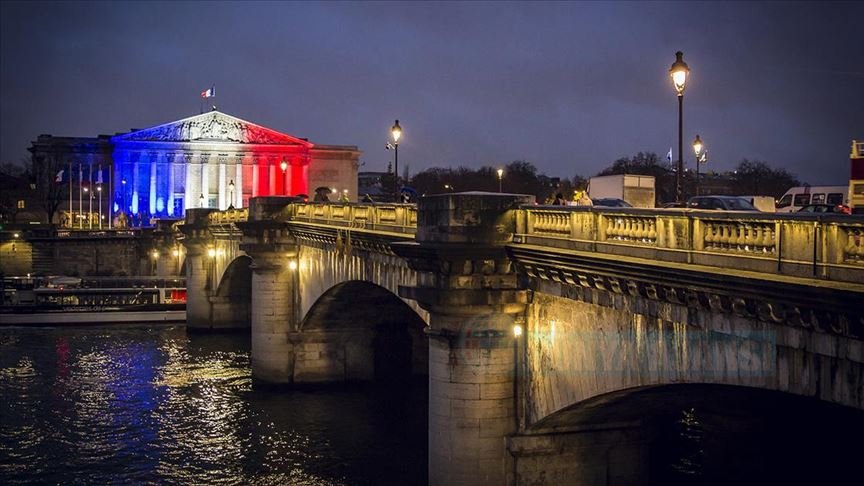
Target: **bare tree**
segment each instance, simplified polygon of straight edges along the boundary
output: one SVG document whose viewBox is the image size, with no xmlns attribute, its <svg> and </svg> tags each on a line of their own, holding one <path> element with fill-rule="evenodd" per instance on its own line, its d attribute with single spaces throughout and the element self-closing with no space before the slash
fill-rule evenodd
<svg viewBox="0 0 864 486">
<path fill-rule="evenodd" d="M 56 182 L 58 176 L 61 170 L 69 170 L 61 150 L 55 149 L 47 153 L 33 154 L 32 159 L 32 184 L 42 208 L 47 213 L 48 223 L 53 223 L 55 214 L 63 201 L 68 195 L 68 184 Z M 67 180 L 72 174 L 66 174 Z"/>
</svg>

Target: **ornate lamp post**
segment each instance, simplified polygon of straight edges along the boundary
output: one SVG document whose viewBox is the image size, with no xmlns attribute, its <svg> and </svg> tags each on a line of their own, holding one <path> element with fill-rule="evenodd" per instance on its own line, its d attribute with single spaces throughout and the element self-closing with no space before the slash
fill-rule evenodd
<svg viewBox="0 0 864 486">
<path fill-rule="evenodd" d="M 206 201 L 204 196 L 202 192 L 199 197 L 199 208 L 203 208 L 205 207 L 205 203 Z"/>
<path fill-rule="evenodd" d="M 678 116 L 678 155 L 676 181 L 676 202 L 682 202 L 683 196 L 682 178 L 683 176 L 683 159 L 682 155 L 683 147 L 683 96 L 687 79 L 689 75 L 689 69 L 687 65 L 683 60 L 683 52 L 679 51 L 676 54 L 676 60 L 672 65 L 669 71 L 675 88 L 677 93 L 679 105 Z"/>
<path fill-rule="evenodd" d="M 286 174 L 289 163 L 283 158 L 280 164 L 280 168 L 282 171 L 282 173 L 283 195 L 289 195 L 289 191 L 287 187 L 286 180 Z"/>
<path fill-rule="evenodd" d="M 235 185 L 233 179 L 229 182 L 228 186 L 229 194 L 229 204 L 228 209 L 234 209 L 233 203 L 234 199 L 234 193 Z"/>
<path fill-rule="evenodd" d="M 98 227 L 101 231 L 102 228 L 102 221 L 103 217 L 102 208 L 102 186 L 100 183 L 98 186 L 97 184 L 98 200 L 99 223 Z"/>
<path fill-rule="evenodd" d="M 398 143 L 402 133 L 402 130 L 398 118 L 391 128 L 391 134 L 393 139 L 393 143 L 387 143 L 387 149 L 393 149 L 395 153 L 394 158 L 394 202 L 399 202 L 398 179 Z"/>
<path fill-rule="evenodd" d="M 693 148 L 696 158 L 696 196 L 700 195 L 700 165 L 704 147 L 703 143 L 698 133 L 692 144 Z"/>
<path fill-rule="evenodd" d="M 499 193 L 504 192 L 502 191 L 503 185 L 503 175 L 504 171 L 502 168 L 498 168 L 500 169 L 497 169 L 497 173 L 499 181 Z"/>
</svg>

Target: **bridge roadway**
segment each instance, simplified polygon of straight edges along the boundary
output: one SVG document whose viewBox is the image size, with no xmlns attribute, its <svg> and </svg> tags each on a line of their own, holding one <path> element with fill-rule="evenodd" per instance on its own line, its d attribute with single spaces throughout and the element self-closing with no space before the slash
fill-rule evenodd
<svg viewBox="0 0 864 486">
<path fill-rule="evenodd" d="M 508 194 L 462 193 L 422 198 L 418 205 L 309 203 L 278 197 L 253 198 L 249 210 L 190 210 L 185 221 L 163 239 L 166 249 L 176 237 L 186 247 L 189 330 L 251 327 L 253 376 L 256 382 L 285 384 L 397 378 L 408 370 L 429 376 L 429 484 L 645 484 L 651 438 L 640 418 L 641 409 L 685 397 L 732 396 L 740 390 L 812 399 L 864 411 L 864 217 L 532 206 L 528 197 Z"/>
</svg>

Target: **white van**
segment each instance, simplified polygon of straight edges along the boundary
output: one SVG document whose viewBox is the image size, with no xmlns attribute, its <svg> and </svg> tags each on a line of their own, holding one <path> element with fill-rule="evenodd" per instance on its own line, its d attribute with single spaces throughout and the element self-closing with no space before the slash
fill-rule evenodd
<svg viewBox="0 0 864 486">
<path fill-rule="evenodd" d="M 848 186 L 799 186 L 790 188 L 778 201 L 776 205 L 776 212 L 795 212 L 799 210 L 803 207 L 810 204 L 828 204 L 832 205 L 843 204 L 848 205 Z"/>
</svg>

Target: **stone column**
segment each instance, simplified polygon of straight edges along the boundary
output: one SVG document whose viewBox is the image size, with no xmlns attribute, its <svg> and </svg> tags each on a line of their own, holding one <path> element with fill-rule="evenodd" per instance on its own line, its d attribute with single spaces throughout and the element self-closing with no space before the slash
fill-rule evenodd
<svg viewBox="0 0 864 486">
<path fill-rule="evenodd" d="M 235 208 L 243 208 L 243 168 L 242 159 L 238 159 L 235 165 L 235 174 L 234 178 L 235 184 L 235 189 L 234 200 L 233 204 Z"/>
<path fill-rule="evenodd" d="M 520 288 L 504 248 L 515 231 L 515 209 L 519 204 L 531 204 L 531 197 L 505 194 L 449 194 L 424 198 L 419 202 L 416 244 L 393 245 L 397 254 L 407 259 L 410 266 L 418 272 L 418 287 L 399 287 L 400 296 L 415 300 L 430 313 L 429 376 L 429 485 L 472 485 L 505 484 L 512 475 L 513 461 L 506 448 L 505 438 L 517 430 L 516 400 L 517 374 L 515 325 L 521 321 L 528 299 L 528 292 Z"/>
<path fill-rule="evenodd" d="M 290 234 L 285 223 L 274 218 L 288 203 L 281 197 L 260 197 L 252 200 L 249 210 L 249 221 L 237 225 L 243 232 L 243 243 L 240 248 L 253 258 L 252 269 L 252 370 L 253 380 L 260 383 L 285 384 L 293 382 L 294 345 L 289 341 L 289 335 L 296 330 L 300 320 L 297 261 L 299 247 L 295 239 Z"/>
<path fill-rule="evenodd" d="M 258 188 L 260 179 L 259 169 L 260 170 L 259 162 L 259 158 L 255 157 L 253 162 L 252 181 L 252 192 L 251 197 L 259 197 L 259 192 Z"/>
<path fill-rule="evenodd" d="M 175 215 L 174 211 L 176 186 L 176 180 L 175 171 L 177 166 L 176 161 L 177 155 L 175 154 L 170 155 L 167 167 L 168 173 L 168 190 L 166 212 L 170 217 Z"/>
<path fill-rule="evenodd" d="M 184 154 L 183 158 L 185 166 L 184 197 L 184 214 L 189 209 L 197 207 L 197 196 L 195 193 L 195 186 L 193 183 L 194 178 L 193 165 L 193 156 L 186 154 Z"/>
<path fill-rule="evenodd" d="M 157 188 L 157 172 L 159 161 L 159 152 L 150 153 L 150 168 L 149 191 L 148 210 L 150 218 L 156 216 Z"/>
<path fill-rule="evenodd" d="M 208 254 L 208 247 L 213 245 L 213 240 L 208 228 L 208 216 L 212 209 L 187 209 L 185 223 L 181 228 L 185 237 L 182 242 L 186 249 L 186 279 L 187 301 L 186 309 L 187 315 L 186 327 L 190 329 L 209 329 L 212 325 L 211 305 L 209 300 L 212 287 L 216 284 L 211 281 L 213 260 Z"/>
<path fill-rule="evenodd" d="M 268 171 L 269 177 L 268 176 L 269 187 L 269 191 L 268 195 L 277 195 L 276 186 L 276 165 L 273 164 L 273 160 L 271 158 L 268 162 Z"/>
<path fill-rule="evenodd" d="M 218 168 L 218 206 L 219 210 L 224 210 L 228 208 L 227 195 L 227 182 L 226 178 L 227 174 L 227 169 L 224 160 L 220 158 Z"/>
<path fill-rule="evenodd" d="M 209 161 L 209 157 L 205 154 L 201 156 L 201 162 L 200 166 L 201 172 L 201 178 L 200 182 L 201 186 L 201 193 L 204 197 L 204 203 L 202 207 L 209 207 L 209 170 L 210 166 Z"/>
</svg>

